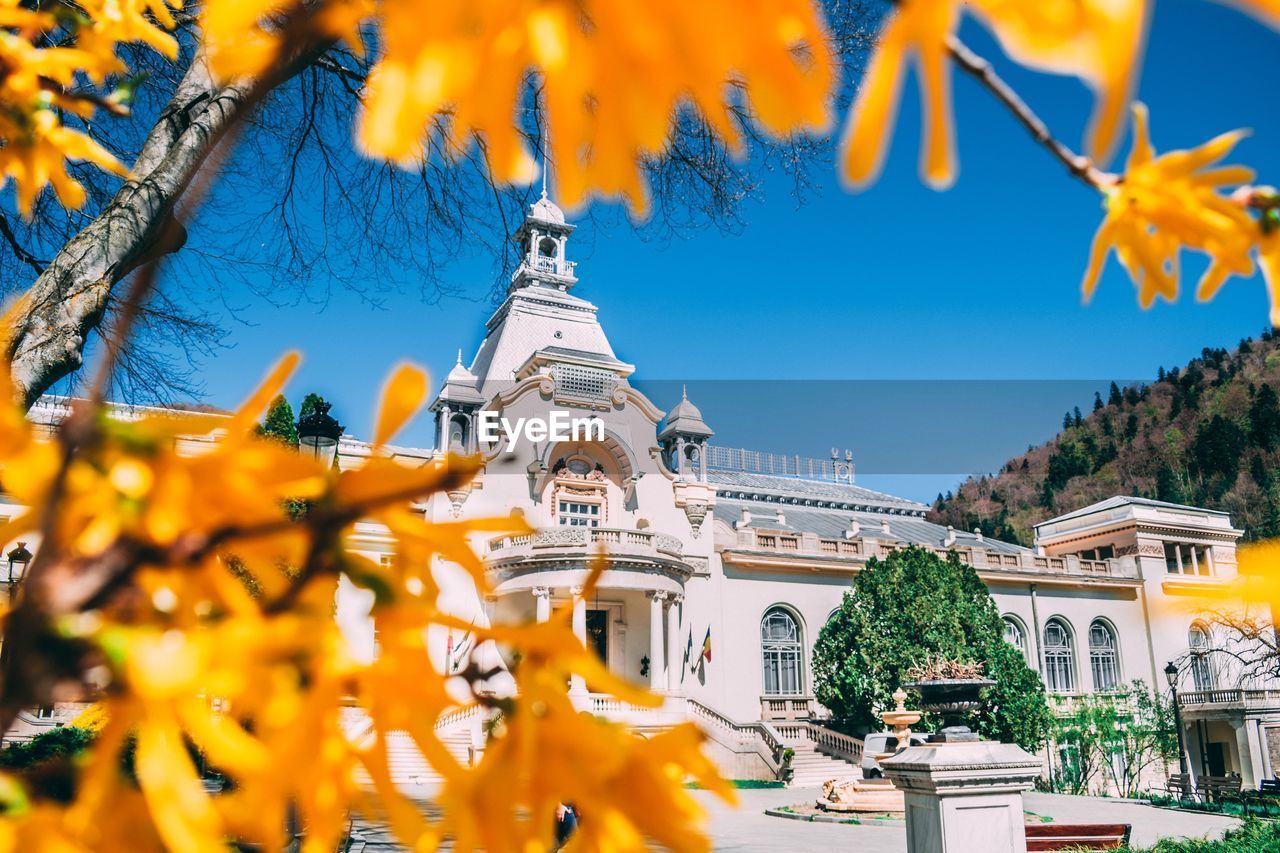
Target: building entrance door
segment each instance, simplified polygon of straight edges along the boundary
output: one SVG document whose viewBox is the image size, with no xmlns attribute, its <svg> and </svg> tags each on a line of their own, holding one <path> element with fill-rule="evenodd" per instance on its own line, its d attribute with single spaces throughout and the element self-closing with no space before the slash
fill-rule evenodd
<svg viewBox="0 0 1280 853">
<path fill-rule="evenodd" d="M 1226 765 L 1224 744 L 1220 742 L 1211 742 L 1207 744 L 1206 757 L 1208 768 L 1208 775 L 1213 776 L 1226 776 Z"/>
<path fill-rule="evenodd" d="M 586 634 L 587 646 L 595 652 L 599 660 L 607 666 L 609 662 L 609 611 L 604 609 L 588 609 L 586 613 Z"/>
</svg>

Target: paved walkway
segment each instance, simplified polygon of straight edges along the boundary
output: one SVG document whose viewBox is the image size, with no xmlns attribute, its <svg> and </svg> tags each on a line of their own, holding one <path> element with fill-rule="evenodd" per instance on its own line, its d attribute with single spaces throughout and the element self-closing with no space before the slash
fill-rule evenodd
<svg viewBox="0 0 1280 853">
<path fill-rule="evenodd" d="M 730 853 L 834 853 L 847 850 L 851 853 L 902 853 L 906 850 L 905 831 L 901 826 L 850 825 L 800 822 L 764 815 L 766 808 L 812 801 L 820 794 L 817 788 L 741 790 L 738 809 L 730 808 L 706 792 L 694 792 L 711 813 L 710 832 L 715 850 Z M 1155 808 L 1122 800 L 1030 793 L 1026 795 L 1026 809 L 1060 823 L 1127 823 L 1133 826 L 1132 843 L 1137 846 L 1152 846 L 1159 838 L 1218 837 L 1239 822 L 1231 818 Z M 358 839 L 350 853 L 389 853 L 402 850 L 383 827 L 357 824 Z"/>
</svg>

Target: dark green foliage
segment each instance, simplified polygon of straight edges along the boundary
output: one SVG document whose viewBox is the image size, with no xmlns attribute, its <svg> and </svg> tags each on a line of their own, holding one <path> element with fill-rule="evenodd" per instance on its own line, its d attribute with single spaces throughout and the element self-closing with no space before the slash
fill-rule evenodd
<svg viewBox="0 0 1280 853">
<path fill-rule="evenodd" d="M 0 752 L 0 768 L 20 774 L 29 791 L 37 798 L 69 803 L 74 799 L 76 771 L 75 760 L 92 742 L 95 736 L 90 730 L 69 726 L 63 726 L 37 735 L 30 742 L 11 745 Z"/>
<path fill-rule="evenodd" d="M 1271 450 L 1280 445 L 1280 402 L 1274 389 L 1269 384 L 1263 384 L 1255 393 L 1251 402 L 1249 412 L 1253 441 L 1264 450 Z"/>
<path fill-rule="evenodd" d="M 813 652 L 815 695 L 848 729 L 865 731 L 883 728 L 875 712 L 892 706 L 891 693 L 905 681 L 908 668 L 928 657 L 944 657 L 955 661 L 981 663 L 987 675 L 997 681 L 977 719 L 977 729 L 989 737 L 1035 749 L 1042 743 L 1052 721 L 1040 677 L 1028 667 L 1019 652 L 1003 640 L 1003 625 L 986 587 L 971 567 L 961 564 L 954 553 L 945 561 L 931 551 L 913 547 L 895 552 L 882 561 L 872 557 L 844 597 L 841 607 L 821 630 Z"/>
<path fill-rule="evenodd" d="M 326 402 L 323 397 L 315 393 L 308 393 L 304 398 L 299 409 L 299 419 L 303 418 L 315 412 L 318 404 Z"/>
<path fill-rule="evenodd" d="M 992 536 L 1031 545 L 1033 524 L 1121 493 L 1226 510 L 1248 540 L 1280 535 L 1280 476 L 1271 472 L 1280 471 L 1280 336 L 1270 332 L 1235 351 L 1209 347 L 1184 367 L 1159 371 L 1160 381 L 1148 386 L 1109 386 L 1103 407 L 1078 424 L 1073 410 L 1064 419 L 1064 429 L 1055 439 L 1003 464 L 997 476 L 967 479 L 943 505 L 934 507 L 930 520 L 969 531 L 977 525 Z"/>
<path fill-rule="evenodd" d="M 0 767 L 12 769 L 27 768 L 37 764 L 55 759 L 69 759 L 87 747 L 94 740 L 94 733 L 86 729 L 70 726 L 61 726 L 35 736 L 31 741 L 24 743 L 15 743 L 0 751 Z"/>
<path fill-rule="evenodd" d="M 1163 839 L 1153 847 L 1147 848 L 1120 848 L 1131 853 L 1270 853 L 1280 849 L 1280 823 L 1250 819 L 1241 827 L 1228 831 L 1222 840 L 1191 839 L 1183 840 Z M 1196 809 L 1207 811 L 1220 811 L 1215 809 Z"/>
<path fill-rule="evenodd" d="M 1096 412 L 1102 409 L 1104 406 L 1100 393 L 1095 392 L 1095 397 L 1093 407 L 1093 411 Z"/>
<path fill-rule="evenodd" d="M 298 438 L 292 407 L 282 395 L 278 395 L 272 402 L 269 408 L 265 419 L 258 429 L 259 434 L 273 438 L 289 446 L 297 446 Z"/>
<path fill-rule="evenodd" d="M 1093 472 L 1094 465 L 1086 448 L 1077 442 L 1065 442 L 1049 459 L 1046 482 L 1051 490 L 1060 490 L 1072 477 Z"/>
<path fill-rule="evenodd" d="M 1205 485 L 1204 493 L 1210 502 L 1215 502 L 1234 484 L 1239 472 L 1241 457 L 1247 446 L 1248 436 L 1245 430 L 1233 421 L 1221 415 L 1213 415 L 1197 432 L 1191 450 L 1193 468 Z"/>
</svg>

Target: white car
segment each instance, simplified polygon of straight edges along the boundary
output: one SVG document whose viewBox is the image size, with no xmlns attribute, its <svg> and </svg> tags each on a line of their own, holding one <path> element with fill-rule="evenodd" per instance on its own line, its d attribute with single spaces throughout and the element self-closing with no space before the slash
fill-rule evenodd
<svg viewBox="0 0 1280 853">
<path fill-rule="evenodd" d="M 882 770 L 876 756 L 882 754 L 896 751 L 898 747 L 898 738 L 894 733 L 877 732 L 866 735 L 864 739 L 863 757 L 861 767 L 864 779 L 883 778 Z M 921 745 L 926 743 L 927 734 L 919 734 L 913 733 L 910 738 L 911 745 Z"/>
</svg>

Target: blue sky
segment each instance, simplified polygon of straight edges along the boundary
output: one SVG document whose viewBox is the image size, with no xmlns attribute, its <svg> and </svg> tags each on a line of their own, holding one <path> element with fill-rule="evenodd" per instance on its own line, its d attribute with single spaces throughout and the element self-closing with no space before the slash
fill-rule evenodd
<svg viewBox="0 0 1280 853">
<path fill-rule="evenodd" d="M 1181 364 L 1207 346 L 1230 346 L 1263 328 L 1268 308 L 1261 279 L 1231 282 L 1211 305 L 1189 298 L 1142 312 L 1124 275 L 1112 261 L 1091 306 L 1082 306 L 1078 287 L 1089 243 L 1101 215 L 1098 196 L 1068 177 L 978 85 L 957 74 L 954 87 L 962 173 L 954 189 L 936 194 L 917 180 L 918 105 L 909 89 L 885 172 L 877 185 L 862 194 L 848 194 L 828 172 L 819 196 L 798 207 L 782 179 L 767 179 L 761 199 L 747 203 L 744 229 L 730 236 L 711 229 L 669 242 L 645 242 L 623 225 L 580 229 L 570 242 L 570 256 L 580 262 L 577 294 L 594 301 L 619 357 L 638 365 L 637 379 L 679 382 L 697 380 L 963 379 L 1088 380 L 1093 384 L 1152 377 L 1159 365 Z M 326 307 L 275 308 L 238 293 L 227 301 L 250 306 L 230 326 L 229 348 L 208 362 L 203 377 L 209 403 L 233 406 L 283 347 L 300 348 L 307 360 L 289 396 L 316 390 L 330 398 L 352 433 L 367 434 L 381 378 L 402 358 L 425 364 L 437 379 L 451 366 L 457 347 L 470 359 L 492 306 L 488 299 L 490 258 L 476 256 L 443 270 L 444 281 L 470 295 L 427 306 L 411 292 L 373 308 L 337 288 Z M 1150 107 L 1156 148 L 1188 147 L 1235 126 L 1254 128 L 1235 158 L 1256 167 L 1263 182 L 1280 183 L 1280 111 L 1267 105 L 1280 58 L 1280 35 L 1225 6 L 1201 0 L 1176 0 L 1157 8 L 1139 95 Z M 731 407 L 702 406 L 722 443 L 820 455 L 831 446 L 850 447 L 857 461 L 878 416 L 875 394 L 831 409 L 819 401 L 788 400 L 781 381 L 758 406 L 796 411 L 791 428 L 763 435 Z M 1077 146 L 1090 108 L 1090 93 L 1076 80 L 1032 74 L 1000 62 L 1000 69 L 1061 137 Z M 1065 404 L 1035 398 L 1028 400 L 1016 434 L 1002 435 L 990 458 L 1003 459 L 1056 432 Z M 925 500 L 975 466 L 960 459 L 933 472 L 882 470 L 859 481 Z M 919 402 L 920 417 L 981 431 L 983 420 L 1001 419 L 989 406 L 939 410 Z M 977 26 L 966 26 L 963 36 L 978 51 L 996 58 L 998 50 Z M 405 443 L 430 444 L 429 422 L 421 417 L 403 437 Z M 1202 263 L 1188 259 L 1184 288 L 1190 292 Z"/>
</svg>

